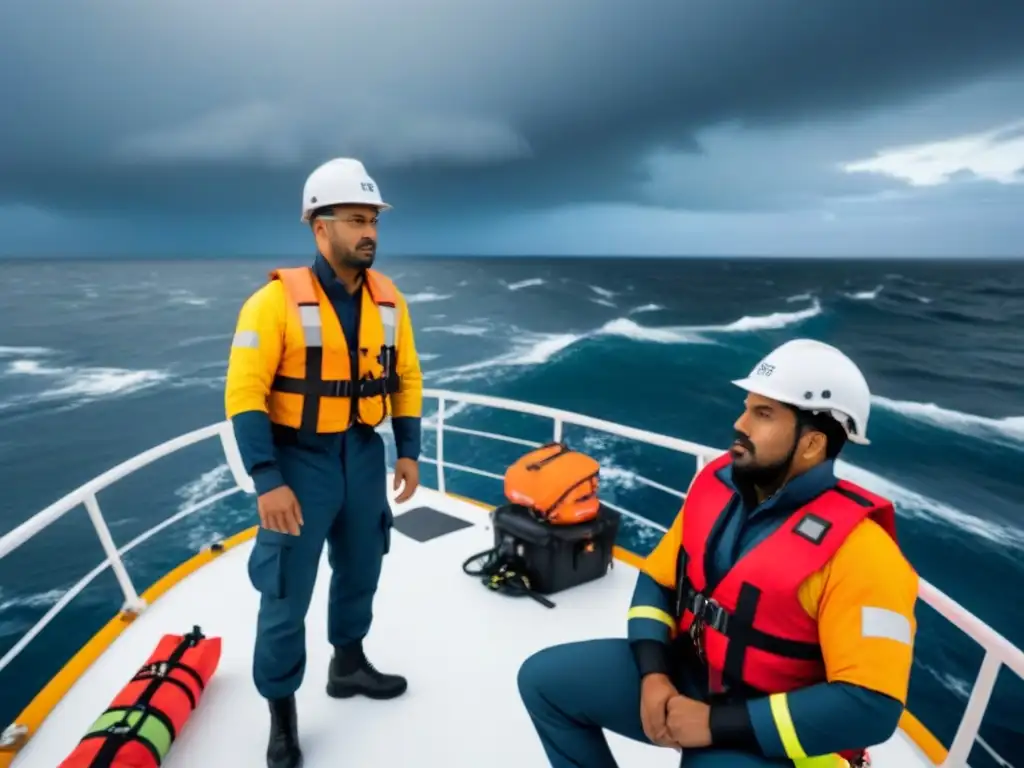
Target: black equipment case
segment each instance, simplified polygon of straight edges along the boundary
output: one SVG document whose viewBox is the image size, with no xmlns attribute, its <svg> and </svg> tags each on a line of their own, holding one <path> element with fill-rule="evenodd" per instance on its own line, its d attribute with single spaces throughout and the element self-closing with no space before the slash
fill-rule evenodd
<svg viewBox="0 0 1024 768">
<path fill-rule="evenodd" d="M 554 525 L 540 520 L 528 509 L 516 504 L 506 504 L 495 509 L 492 515 L 496 554 L 502 558 L 513 558 L 519 561 L 530 581 L 531 591 L 541 594 L 552 594 L 603 577 L 612 566 L 614 545 L 621 520 L 619 513 L 602 504 L 596 518 L 586 522 L 569 525 Z"/>
</svg>

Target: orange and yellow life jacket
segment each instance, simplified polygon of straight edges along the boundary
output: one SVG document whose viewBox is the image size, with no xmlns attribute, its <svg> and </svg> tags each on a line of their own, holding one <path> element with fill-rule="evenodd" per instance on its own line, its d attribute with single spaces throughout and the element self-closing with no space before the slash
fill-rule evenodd
<svg viewBox="0 0 1024 768">
<path fill-rule="evenodd" d="M 350 351 L 340 322 L 325 292 L 309 267 L 274 269 L 269 277 L 282 282 L 288 302 L 282 356 L 271 387 L 268 405 L 269 419 L 274 423 L 306 431 L 329 433 L 346 431 L 354 422 L 376 427 L 388 416 L 389 396 L 400 391 L 400 379 L 397 372 L 396 328 L 399 316 L 397 290 L 389 278 L 369 268 L 365 272 L 361 301 L 357 357 L 358 369 L 353 376 Z"/>
</svg>

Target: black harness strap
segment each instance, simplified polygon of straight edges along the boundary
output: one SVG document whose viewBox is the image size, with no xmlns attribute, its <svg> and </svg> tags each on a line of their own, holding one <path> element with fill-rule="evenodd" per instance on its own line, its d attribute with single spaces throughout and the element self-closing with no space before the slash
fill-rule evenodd
<svg viewBox="0 0 1024 768">
<path fill-rule="evenodd" d="M 499 546 L 468 557 L 463 564 L 463 570 L 467 575 L 479 577 L 484 586 L 494 591 L 514 597 L 529 597 L 548 608 L 554 608 L 555 604 L 544 596 L 534 591 L 521 558 L 505 552 Z M 474 561 L 480 563 L 479 568 L 473 568 Z"/>
<path fill-rule="evenodd" d="M 304 396 L 300 429 L 307 431 L 316 431 L 322 397 L 352 398 L 353 417 L 358 410 L 358 399 L 378 396 L 383 397 L 400 391 L 400 378 L 396 372 L 389 370 L 384 378 L 374 379 L 360 379 L 355 382 L 346 379 L 338 380 L 326 380 L 322 378 L 323 351 L 321 347 L 306 347 L 306 371 L 305 378 L 291 377 L 276 375 L 272 384 L 272 389 L 279 392 Z"/>
<path fill-rule="evenodd" d="M 741 587 L 735 611 L 730 613 L 719 604 L 693 589 L 687 581 L 682 587 L 683 595 L 682 606 L 693 613 L 695 618 L 729 638 L 730 644 L 726 662 L 726 672 L 729 672 L 729 657 L 734 656 L 733 666 L 741 669 L 747 645 L 774 655 L 798 660 L 819 661 L 823 658 L 820 646 L 816 643 L 809 643 L 781 637 L 767 633 L 754 627 L 753 622 L 762 591 L 750 583 L 744 583 Z"/>
<path fill-rule="evenodd" d="M 311 395 L 317 397 L 349 397 L 354 394 L 358 397 L 368 397 L 394 393 L 397 389 L 391 389 L 388 379 L 364 379 L 357 381 L 354 388 L 351 380 L 314 380 L 278 375 L 273 380 L 272 389 L 279 392 L 307 396 Z M 397 376 L 392 376 L 393 381 L 397 382 Z"/>
</svg>

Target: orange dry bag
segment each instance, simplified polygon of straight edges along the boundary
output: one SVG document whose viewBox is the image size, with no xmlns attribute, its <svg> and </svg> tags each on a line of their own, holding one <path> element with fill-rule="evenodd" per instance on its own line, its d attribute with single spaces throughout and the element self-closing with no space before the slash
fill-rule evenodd
<svg viewBox="0 0 1024 768">
<path fill-rule="evenodd" d="M 197 626 L 187 635 L 165 635 L 145 664 L 113 700 L 108 708 L 95 722 L 70 755 L 60 764 L 59 768 L 158 768 L 197 704 L 203 691 L 219 663 L 221 652 L 221 637 L 206 638 Z"/>
<path fill-rule="evenodd" d="M 575 524 L 595 519 L 599 510 L 598 488 L 600 465 L 596 460 L 582 453 L 571 450 L 563 443 L 550 443 L 527 453 L 507 469 L 504 479 L 505 494 L 509 501 L 527 508 L 539 519 L 557 525 Z"/>
</svg>

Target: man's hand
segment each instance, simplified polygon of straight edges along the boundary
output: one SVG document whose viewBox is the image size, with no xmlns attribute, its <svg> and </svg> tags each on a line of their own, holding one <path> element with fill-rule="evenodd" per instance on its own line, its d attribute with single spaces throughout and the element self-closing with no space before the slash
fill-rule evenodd
<svg viewBox="0 0 1024 768">
<path fill-rule="evenodd" d="M 641 719 L 644 732 L 653 744 L 665 747 L 676 747 L 680 746 L 673 740 L 667 726 L 667 705 L 672 697 L 678 696 L 678 692 L 667 675 L 654 673 L 644 676 L 641 687 Z"/>
<path fill-rule="evenodd" d="M 300 505 L 291 489 L 287 486 L 281 486 L 258 496 L 258 510 L 262 527 L 272 531 L 298 536 L 303 522 Z"/>
<path fill-rule="evenodd" d="M 419 484 L 419 479 L 418 464 L 416 460 L 409 458 L 401 458 L 396 461 L 394 473 L 393 490 L 397 492 L 401 484 L 404 484 L 404 488 L 400 494 L 396 497 L 395 502 L 400 503 L 409 500 L 416 490 Z"/>
<path fill-rule="evenodd" d="M 689 747 L 696 748 L 711 746 L 711 735 L 709 721 L 710 707 L 706 704 L 681 695 L 675 695 L 667 702 L 667 728 L 671 739 L 681 747 Z"/>
</svg>

